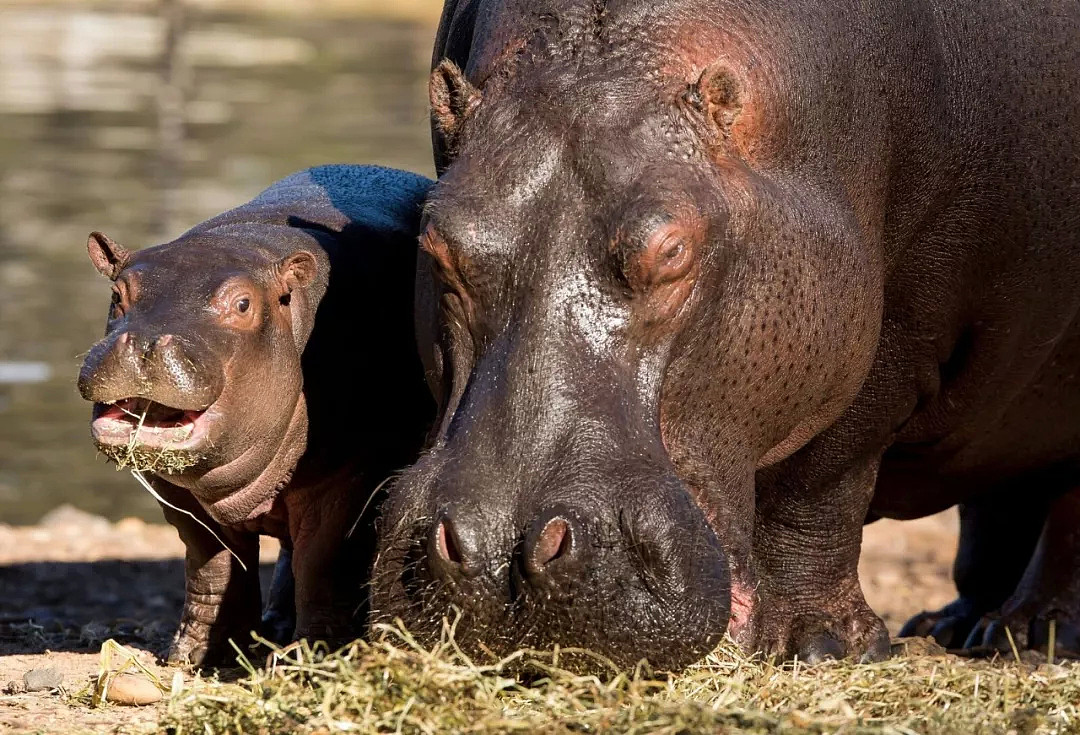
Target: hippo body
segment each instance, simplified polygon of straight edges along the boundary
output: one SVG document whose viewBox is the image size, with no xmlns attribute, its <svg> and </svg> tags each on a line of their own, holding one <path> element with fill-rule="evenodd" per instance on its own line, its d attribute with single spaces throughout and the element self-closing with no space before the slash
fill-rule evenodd
<svg viewBox="0 0 1080 735">
<path fill-rule="evenodd" d="M 810 660 L 847 654 L 877 660 L 890 650 L 886 628 L 864 601 L 857 574 L 862 524 L 877 517 L 916 518 L 960 504 L 963 526 L 956 571 L 960 600 L 907 626 L 956 646 L 1000 645 L 1002 628 L 984 615 L 1004 615 L 1023 645 L 1042 646 L 1048 618 L 1057 618 L 1058 646 L 1080 647 L 1080 523 L 1077 483 L 1080 417 L 1080 5 L 1070 2 L 871 2 L 449 0 L 436 41 L 431 93 L 439 181 L 430 197 L 419 272 L 435 274 L 430 292 L 418 289 L 418 334 L 435 348 L 427 371 L 441 390 L 439 429 L 430 452 L 401 477 L 384 507 L 384 534 L 374 574 L 373 610 L 420 627 L 454 605 L 465 610 L 458 637 L 501 651 L 519 644 L 593 647 L 616 660 L 681 667 L 709 651 L 726 629 L 745 649 Z"/>
<path fill-rule="evenodd" d="M 283 547 L 265 615 L 264 630 L 276 638 L 305 637 L 335 641 L 356 636 L 365 617 L 366 592 L 356 575 L 371 565 L 376 486 L 417 456 L 433 411 L 412 333 L 412 298 L 418 224 L 428 179 L 384 168 L 340 165 L 311 168 L 279 181 L 250 202 L 200 224 L 170 243 L 130 253 L 96 232 L 88 244 L 92 260 L 115 284 L 106 337 L 91 349 L 78 380 L 84 397 L 95 402 L 93 433 L 100 450 L 120 463 L 142 463 L 146 478 L 167 502 L 197 516 L 220 537 L 220 541 L 187 514 L 166 506 L 163 510 L 186 544 L 186 603 L 169 659 L 201 664 L 218 663 L 233 656 L 228 638 L 243 644 L 259 623 L 258 535 L 281 538 Z M 179 460 L 155 459 L 163 445 Z"/>
</svg>

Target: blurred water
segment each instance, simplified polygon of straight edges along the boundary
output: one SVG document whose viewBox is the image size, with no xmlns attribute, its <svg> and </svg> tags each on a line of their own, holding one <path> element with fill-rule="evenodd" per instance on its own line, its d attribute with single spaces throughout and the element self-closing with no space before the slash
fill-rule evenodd
<svg viewBox="0 0 1080 735">
<path fill-rule="evenodd" d="M 81 354 L 101 335 L 109 296 L 107 282 L 95 273 L 84 252 L 87 232 L 100 229 L 131 248 L 165 241 L 210 215 L 243 202 L 277 178 L 302 167 L 329 162 L 373 162 L 432 174 L 425 87 L 435 22 L 394 20 L 384 12 L 377 18 L 228 13 L 185 8 L 183 24 L 168 24 L 157 6 L 144 3 L 0 2 L 0 363 L 41 363 L 33 374 L 43 380 L 0 383 L 0 523 L 29 523 L 63 501 L 114 518 L 133 515 L 159 520 L 157 505 L 127 476 L 96 458 L 88 433 L 89 406 L 76 394 L 75 381 Z"/>
</svg>

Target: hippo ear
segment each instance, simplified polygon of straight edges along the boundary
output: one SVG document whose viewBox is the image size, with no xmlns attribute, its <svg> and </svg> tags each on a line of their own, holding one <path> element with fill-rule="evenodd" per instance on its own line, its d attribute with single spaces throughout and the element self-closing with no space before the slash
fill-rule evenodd
<svg viewBox="0 0 1080 735">
<path fill-rule="evenodd" d="M 87 248 L 90 259 L 98 271 L 111 280 L 115 280 L 119 274 L 128 263 L 131 257 L 131 253 L 121 245 L 113 241 L 102 233 L 94 231 L 88 236 Z"/>
<path fill-rule="evenodd" d="M 726 136 L 734 120 L 741 108 L 741 85 L 732 71 L 721 62 L 706 68 L 697 81 L 689 86 L 682 96 L 683 102 L 704 115 L 719 128 L 722 134 Z"/>
<path fill-rule="evenodd" d="M 452 141 L 464 122 L 480 103 L 482 98 L 482 92 L 472 85 L 458 66 L 449 59 L 445 59 L 436 66 L 431 75 L 429 83 L 429 94 L 433 120 L 437 128 L 448 141 Z"/>
<path fill-rule="evenodd" d="M 319 262 L 313 254 L 305 250 L 298 250 L 283 258 L 278 265 L 278 273 L 287 291 L 291 293 L 298 288 L 306 288 L 312 284 L 319 275 Z"/>
<path fill-rule="evenodd" d="M 298 350 L 302 352 L 313 329 L 316 309 L 326 291 L 329 274 L 329 266 L 325 259 L 321 259 L 310 251 L 301 249 L 295 251 L 279 261 L 277 270 L 280 281 L 285 291 L 280 300 L 281 304 L 288 307 L 291 315 L 293 336 Z"/>
</svg>

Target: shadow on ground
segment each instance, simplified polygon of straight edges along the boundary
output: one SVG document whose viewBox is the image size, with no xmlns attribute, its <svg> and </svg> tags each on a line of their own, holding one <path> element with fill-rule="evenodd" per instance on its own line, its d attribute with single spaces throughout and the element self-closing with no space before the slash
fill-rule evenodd
<svg viewBox="0 0 1080 735">
<path fill-rule="evenodd" d="M 99 650 L 103 641 L 111 637 L 123 644 L 160 654 L 164 652 L 179 620 L 184 594 L 183 559 L 163 560 L 105 560 L 90 562 L 31 562 L 0 566 L 0 655 L 37 654 L 49 651 L 74 652 L 93 652 Z M 273 564 L 262 564 L 260 568 L 263 590 L 268 589 Z"/>
</svg>

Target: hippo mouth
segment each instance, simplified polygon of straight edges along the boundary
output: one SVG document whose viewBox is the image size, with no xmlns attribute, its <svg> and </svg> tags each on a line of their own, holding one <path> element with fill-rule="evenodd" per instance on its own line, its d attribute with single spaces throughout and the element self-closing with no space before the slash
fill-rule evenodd
<svg viewBox="0 0 1080 735">
<path fill-rule="evenodd" d="M 150 451 L 198 452 L 209 441 L 209 428 L 215 415 L 211 407 L 203 410 L 189 410 L 174 408 L 145 398 L 131 397 L 108 403 L 95 403 L 91 427 L 93 438 L 99 449 L 112 459 L 117 460 L 116 453 L 118 449 L 137 449 L 143 452 Z"/>
</svg>

